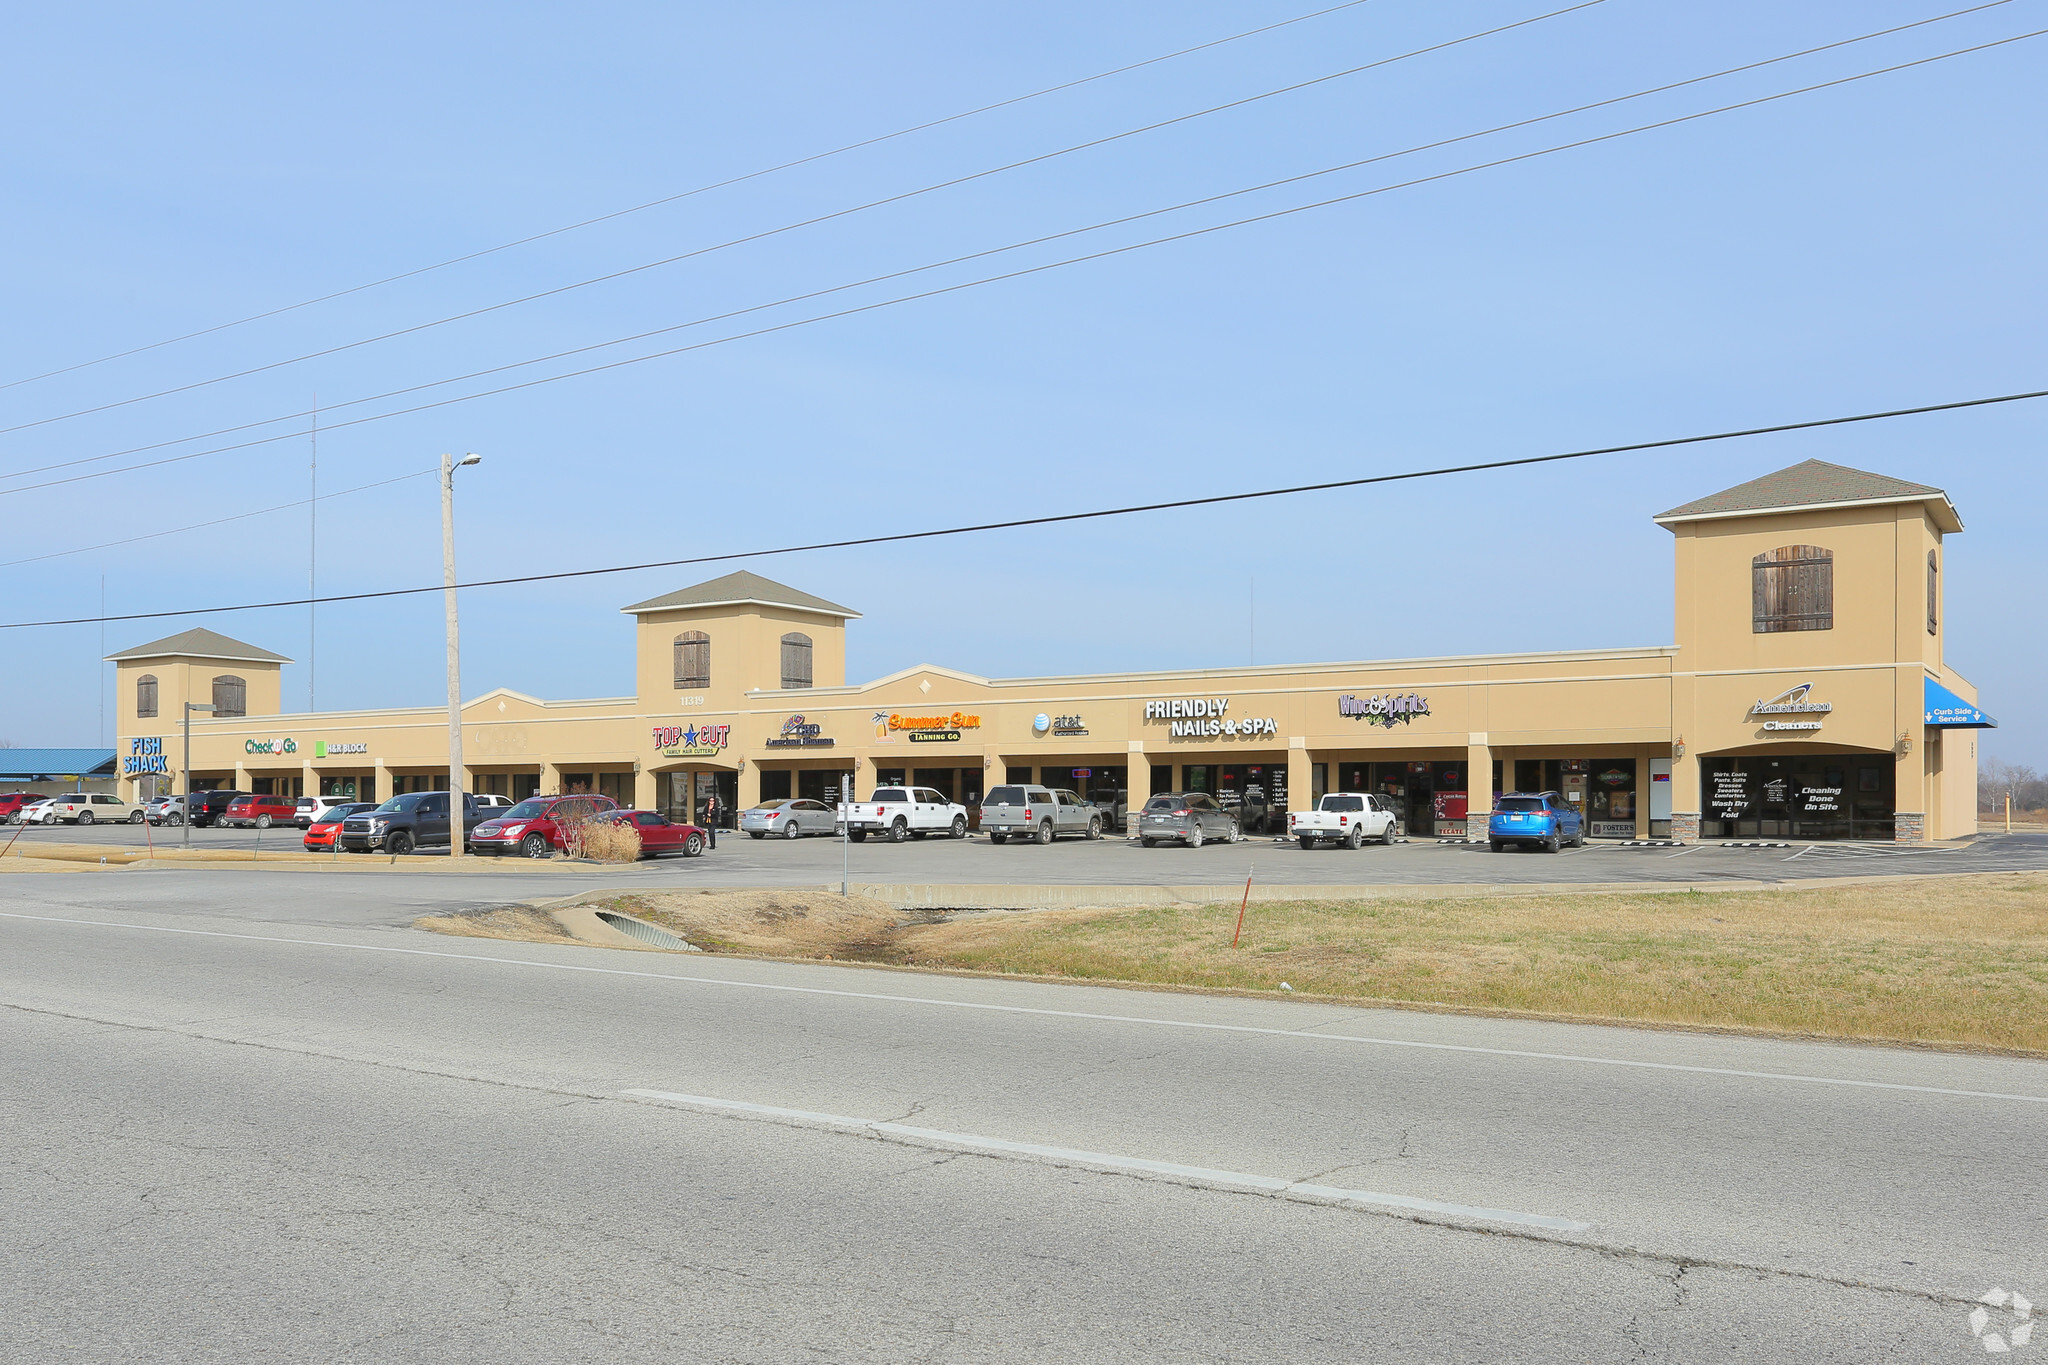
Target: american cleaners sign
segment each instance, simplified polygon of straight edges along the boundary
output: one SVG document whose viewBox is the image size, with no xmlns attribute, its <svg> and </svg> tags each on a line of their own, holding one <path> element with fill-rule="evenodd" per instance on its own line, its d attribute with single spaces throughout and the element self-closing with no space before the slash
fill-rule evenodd
<svg viewBox="0 0 2048 1365">
<path fill-rule="evenodd" d="M 1147 702 L 1144 717 L 1147 721 L 1168 720 L 1170 738 L 1241 737 L 1277 734 L 1277 720 L 1272 717 L 1231 718 L 1227 715 L 1230 699 L 1226 697 L 1211 698 L 1183 698 Z"/>
<path fill-rule="evenodd" d="M 1823 722 L 1819 717 L 1832 711 L 1832 703 L 1808 701 L 1813 683 L 1800 684 L 1767 701 L 1759 700 L 1751 707 L 1750 716 L 1768 716 L 1761 728 L 1769 732 L 1817 732 L 1823 728 Z M 1778 719 L 1787 715 L 1796 719 Z"/>
<path fill-rule="evenodd" d="M 669 758 L 718 757 L 728 745 L 731 726 L 727 724 L 714 725 L 658 726 L 652 728 L 654 746 L 660 756 Z"/>
<path fill-rule="evenodd" d="M 950 714 L 923 716 L 889 713 L 885 723 L 890 738 L 900 731 L 913 743 L 960 742 L 964 730 L 980 728 L 982 723 L 980 715 L 955 711 Z"/>
<path fill-rule="evenodd" d="M 130 753 L 123 757 L 122 770 L 125 775 L 168 774 L 169 769 L 161 737 L 132 738 Z"/>
</svg>

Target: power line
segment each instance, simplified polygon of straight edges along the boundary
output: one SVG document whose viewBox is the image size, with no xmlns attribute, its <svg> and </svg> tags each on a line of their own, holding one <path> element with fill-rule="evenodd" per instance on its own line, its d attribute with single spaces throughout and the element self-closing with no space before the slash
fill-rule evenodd
<svg viewBox="0 0 2048 1365">
<path fill-rule="evenodd" d="M 471 589 L 600 576 L 1008 530 L 1334 490 L 1700 444 L 2048 398 L 2046 389 L 1911 407 L 1594 448 L 1162 502 L 677 559 L 480 580 L 456 585 Z M 211 607 L 0 624 L 0 631 L 197 615 L 392 598 L 446 591 L 445 585 L 422 586 Z"/>
<path fill-rule="evenodd" d="M 207 521 L 88 546 L 0 562 L 0 568 L 45 561 L 100 550 L 128 545 L 303 507 L 309 507 L 321 502 L 434 474 L 437 470 L 427 469 L 296 501 Z M 309 597 L 309 603 L 321 600 Z"/>
<path fill-rule="evenodd" d="M 883 143 L 1265 33 L 1357 7 L 1369 0 L 1347 0 L 1340 4 L 1034 91 L 705 185 L 376 280 L 153 343 L 1 384 L 0 390 L 34 382 L 226 330 L 386 285 L 738 184 Z"/>
<path fill-rule="evenodd" d="M 1600 4 L 1607 0 L 1581 0 L 1564 8 L 1228 102 L 1011 162 L 596 276 L 319 350 L 148 393 L 1 428 L 1 436 L 184 393 L 429 330 L 642 273 L 973 182 L 1329 82 L 1522 27 Z M 1990 0 L 1979 9 L 2012 2 L 2008 0 Z"/>
<path fill-rule="evenodd" d="M 1301 205 L 866 304 L 542 378 L 330 424 L 330 430 L 384 420 L 526 389 L 1021 277 L 1337 205 L 1756 106 L 2042 36 L 2047 30 L 2039 30 L 1861 73 Z M 512 370 L 845 291 L 880 282 L 1305 181 L 1713 79 L 1822 50 L 1815 48 L 1423 145 L 983 251 L 629 336 L 332 405 L 331 411 Z M 295 438 L 297 433 L 286 433 L 0 491 L 3 496 L 163 466 Z M 210 432 L 12 473 L 10 479 L 247 430 L 307 415 L 295 413 Z M 1839 46 L 1882 34 L 1871 34 L 1825 46 Z"/>
</svg>

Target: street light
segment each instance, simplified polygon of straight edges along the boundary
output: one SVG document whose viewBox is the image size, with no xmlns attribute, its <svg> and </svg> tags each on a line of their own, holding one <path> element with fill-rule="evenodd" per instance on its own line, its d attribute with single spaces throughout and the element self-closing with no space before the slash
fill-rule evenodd
<svg viewBox="0 0 2048 1365">
<path fill-rule="evenodd" d="M 184 705 L 183 720 L 183 742 L 184 796 L 181 820 L 182 836 L 182 847 L 190 848 L 190 832 L 192 825 L 190 752 L 191 746 L 191 717 L 194 712 L 211 713 L 216 709 L 214 705 L 186 701 Z"/>
<path fill-rule="evenodd" d="M 441 500 L 443 543 L 449 750 L 449 777 L 450 857 L 459 856 L 466 851 L 465 801 L 460 706 L 459 657 L 456 580 L 453 532 L 453 472 L 460 467 L 479 464 L 482 457 L 472 452 L 458 460 L 445 452 L 441 458 Z"/>
</svg>

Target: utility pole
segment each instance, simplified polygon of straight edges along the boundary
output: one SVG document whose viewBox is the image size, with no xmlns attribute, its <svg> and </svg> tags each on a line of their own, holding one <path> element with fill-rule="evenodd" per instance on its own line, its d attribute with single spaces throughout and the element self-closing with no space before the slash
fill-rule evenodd
<svg viewBox="0 0 2048 1365">
<path fill-rule="evenodd" d="M 211 704 L 194 703 L 188 700 L 184 703 L 183 720 L 183 739 L 184 743 L 183 768 L 185 796 L 181 818 L 182 846 L 189 849 L 192 824 L 192 811 L 191 798 L 192 792 L 190 759 L 191 741 L 191 717 L 194 712 L 212 713 L 216 708 Z M 187 676 L 191 673 L 188 667 Z"/>
<path fill-rule="evenodd" d="M 460 704 L 460 679 L 453 511 L 453 475 L 456 468 L 480 463 L 481 456 L 469 452 L 459 461 L 445 452 L 441 458 L 441 500 L 443 543 L 449 754 L 448 798 L 450 826 L 450 857 L 461 856 L 466 850 L 465 799 Z"/>
<path fill-rule="evenodd" d="M 310 441 L 309 474 L 309 515 L 308 670 L 307 681 L 309 714 L 316 710 L 317 640 L 317 423 L 317 393 L 313 401 Z"/>
</svg>

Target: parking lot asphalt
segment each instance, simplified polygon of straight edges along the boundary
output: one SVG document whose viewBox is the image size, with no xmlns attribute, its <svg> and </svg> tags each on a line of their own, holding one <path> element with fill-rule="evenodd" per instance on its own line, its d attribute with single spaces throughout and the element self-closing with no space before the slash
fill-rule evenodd
<svg viewBox="0 0 2048 1365">
<path fill-rule="evenodd" d="M 994 846 L 983 836 L 853 844 L 823 837 L 757 840 L 728 833 L 701 859 L 670 857 L 622 867 L 539 868 L 516 858 L 481 862 L 472 880 L 537 885 L 531 896 L 623 883 L 737 886 L 816 885 L 839 882 L 951 885 L 999 884 L 1169 886 L 1238 884 L 1250 876 L 1260 883 L 1298 885 L 1674 884 L 1773 883 L 1844 877 L 2048 870 L 2048 833 L 1989 833 L 1961 845 L 1924 848 L 1871 844 L 1633 846 L 1599 842 L 1553 854 L 1516 850 L 1493 853 L 1482 845 L 1417 840 L 1386 847 L 1301 849 L 1290 841 L 1266 839 L 1147 849 L 1122 839 Z M 183 831 L 119 826 L 24 828 L 23 842 L 141 848 L 150 840 L 176 847 Z M 193 849 L 300 849 L 299 831 L 192 830 Z M 390 872 L 382 857 L 341 854 L 327 866 Z M 168 869 L 151 867 L 120 875 L 163 875 Z"/>
</svg>

